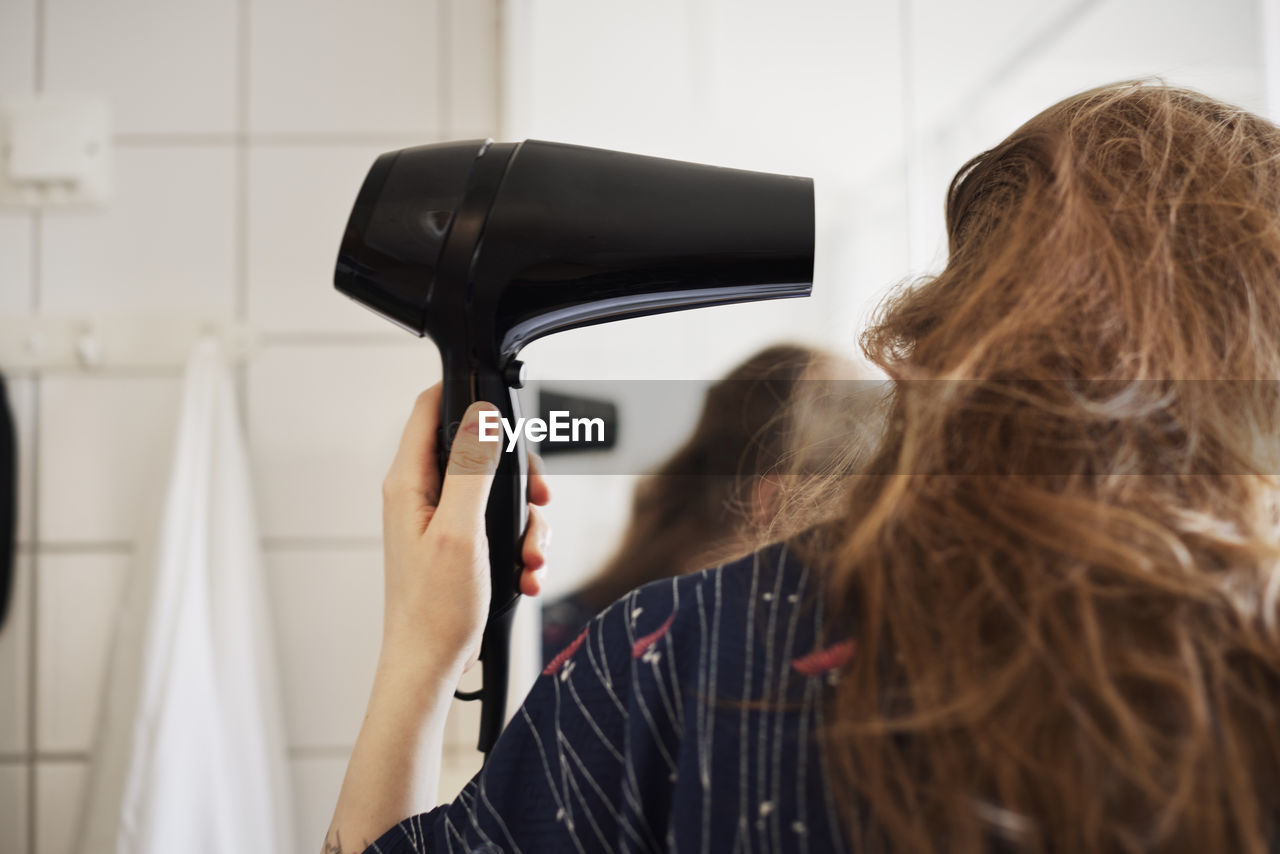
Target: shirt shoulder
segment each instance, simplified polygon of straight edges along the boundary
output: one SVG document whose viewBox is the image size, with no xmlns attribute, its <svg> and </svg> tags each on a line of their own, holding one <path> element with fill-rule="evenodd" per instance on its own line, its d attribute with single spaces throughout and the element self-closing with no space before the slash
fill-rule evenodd
<svg viewBox="0 0 1280 854">
<path fill-rule="evenodd" d="M 370 848 L 381 852 L 491 850 L 503 851 L 649 849 L 718 850 L 726 834 L 754 838 L 775 833 L 784 819 L 792 835 L 817 811 L 794 803 L 825 791 L 820 758 L 810 749 L 827 671 L 804 664 L 823 628 L 820 593 L 809 571 L 780 544 L 721 568 L 651 583 L 625 596 L 590 622 L 545 668 L 523 705 L 504 731 L 484 768 L 452 804 L 399 824 Z"/>
</svg>

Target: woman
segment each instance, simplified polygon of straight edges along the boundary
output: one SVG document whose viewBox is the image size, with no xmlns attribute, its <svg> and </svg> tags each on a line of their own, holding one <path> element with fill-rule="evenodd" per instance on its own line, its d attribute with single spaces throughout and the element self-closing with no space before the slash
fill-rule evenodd
<svg viewBox="0 0 1280 854">
<path fill-rule="evenodd" d="M 401 822 L 378 839 L 375 850 L 717 850 L 1266 852 L 1280 839 L 1280 504 L 1277 500 L 1280 352 L 1280 130 L 1268 122 L 1190 91 L 1126 83 L 1085 93 L 1051 107 L 962 169 L 947 195 L 948 267 L 890 301 L 863 339 L 866 352 L 895 382 L 882 445 L 839 520 L 730 567 L 647 586 L 606 611 L 537 684 L 480 775 L 453 804 Z M 432 801 L 429 779 L 441 707 L 478 641 L 485 597 L 478 529 L 484 475 L 452 475 L 423 540 L 417 540 L 432 502 L 394 496 L 431 492 L 431 400 L 407 430 L 410 492 L 388 492 L 388 592 L 387 634 L 378 682 L 331 828 L 330 842 L 362 843 Z M 431 600 L 445 577 L 457 597 L 470 577 L 466 611 Z M 476 445 L 462 445 L 457 472 L 486 470 Z"/>
<path fill-rule="evenodd" d="M 739 558 L 768 543 L 782 499 L 830 469 L 850 444 L 873 429 L 874 423 L 857 404 L 856 367 L 832 354 L 801 345 L 774 344 L 749 357 L 708 388 L 696 426 L 686 442 L 636 486 L 628 526 L 615 553 L 587 585 L 543 607 L 543 664 L 547 663 L 580 633 L 590 619 L 629 591 L 651 582 L 692 572 Z M 823 504 L 835 500 L 832 494 L 821 494 Z"/>
</svg>

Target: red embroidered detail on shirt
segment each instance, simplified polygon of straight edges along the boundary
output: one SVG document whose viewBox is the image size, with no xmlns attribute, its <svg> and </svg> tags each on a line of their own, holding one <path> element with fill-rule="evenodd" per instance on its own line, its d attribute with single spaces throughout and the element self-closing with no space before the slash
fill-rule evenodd
<svg viewBox="0 0 1280 854">
<path fill-rule="evenodd" d="M 835 669 L 846 663 L 852 655 L 854 650 L 854 640 L 846 640 L 793 660 L 792 667 L 798 672 L 805 675 L 811 676 Z"/>
<path fill-rule="evenodd" d="M 589 631 L 589 627 L 583 629 L 576 639 L 555 656 L 546 666 L 541 673 L 544 675 L 551 675 L 558 671 L 573 654 L 578 650 L 585 640 Z"/>
<path fill-rule="evenodd" d="M 656 630 L 638 639 L 633 645 L 631 654 L 633 658 L 640 658 L 645 652 L 645 651 L 664 636 L 670 628 L 674 619 L 675 613 L 673 612 Z"/>
</svg>

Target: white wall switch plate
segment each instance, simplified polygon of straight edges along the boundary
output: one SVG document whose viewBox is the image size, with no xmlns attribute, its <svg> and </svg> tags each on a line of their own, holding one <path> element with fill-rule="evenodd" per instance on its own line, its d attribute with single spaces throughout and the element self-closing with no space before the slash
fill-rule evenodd
<svg viewBox="0 0 1280 854">
<path fill-rule="evenodd" d="M 108 200 L 111 188 L 111 128 L 109 107 L 105 99 L 60 95 L 11 96 L 0 100 L 0 203 L 6 206 L 37 207 L 69 205 L 100 205 Z"/>
</svg>

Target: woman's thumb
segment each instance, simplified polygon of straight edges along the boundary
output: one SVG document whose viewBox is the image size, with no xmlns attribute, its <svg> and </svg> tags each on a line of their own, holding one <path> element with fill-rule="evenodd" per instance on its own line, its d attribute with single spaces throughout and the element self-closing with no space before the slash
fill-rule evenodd
<svg viewBox="0 0 1280 854">
<path fill-rule="evenodd" d="M 502 453 L 502 431 L 498 417 L 498 409 L 489 403 L 478 400 L 466 410 L 451 447 L 437 515 L 459 521 L 483 517 L 492 480 Z M 481 413 L 486 413 L 485 418 L 482 431 Z"/>
</svg>

